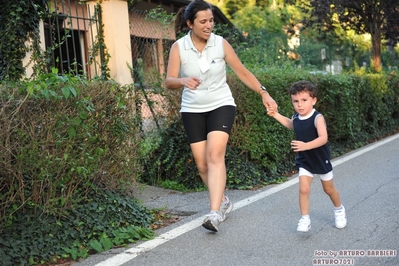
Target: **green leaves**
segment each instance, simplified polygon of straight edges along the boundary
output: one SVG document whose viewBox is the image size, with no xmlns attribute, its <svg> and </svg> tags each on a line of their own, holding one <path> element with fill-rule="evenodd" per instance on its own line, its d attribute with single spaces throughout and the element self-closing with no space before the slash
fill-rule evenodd
<svg viewBox="0 0 399 266">
<path fill-rule="evenodd" d="M 76 98 L 79 96 L 79 92 L 76 88 L 85 84 L 84 80 L 78 78 L 70 75 L 59 75 L 57 69 L 53 68 L 51 73 L 41 75 L 35 80 L 30 81 L 26 80 L 20 84 L 22 93 L 24 91 L 30 95 L 38 99 L 43 98 L 47 100 L 54 99 L 63 99 Z"/>
<path fill-rule="evenodd" d="M 100 236 L 100 241 L 96 240 L 97 239 L 89 241 L 89 243 L 90 247 L 91 247 L 99 253 L 111 249 L 114 245 L 110 238 L 104 233 Z"/>
<path fill-rule="evenodd" d="M 77 92 L 74 88 L 70 86 L 66 86 L 61 89 L 62 91 L 63 96 L 67 99 L 69 98 L 72 93 L 73 98 L 77 96 Z"/>
<path fill-rule="evenodd" d="M 14 216 L 18 222 L 11 226 L 3 228 L 0 238 L 0 256 L 2 265 L 32 265 L 44 262 L 56 261 L 61 258 L 70 258 L 74 260 L 87 257 L 91 252 L 102 252 L 117 246 L 123 246 L 141 240 L 153 239 L 154 232 L 149 229 L 153 219 L 151 212 L 134 199 L 111 191 L 93 190 L 84 201 L 76 202 L 73 210 L 62 214 L 49 215 L 31 208 L 25 208 L 25 212 L 17 211 Z M 29 263 L 24 259 L 29 257 Z"/>
<path fill-rule="evenodd" d="M 116 83 L 99 81 L 88 82 L 83 79 L 66 75 L 61 75 L 55 70 L 50 73 L 41 75 L 35 80 L 28 80 L 0 84 L 0 102 L 3 107 L 0 123 L 3 130 L 0 136 L 0 149 L 4 151 L 0 169 L 0 231 L 0 265 L 26 265 L 28 258 L 35 264 L 67 257 L 73 258 L 84 257 L 94 250 L 99 248 L 97 242 L 101 244 L 101 249 L 109 249 L 114 238 L 118 237 L 117 244 L 121 245 L 147 237 L 152 233 L 138 229 L 142 227 L 147 228 L 151 222 L 152 216 L 148 211 L 130 198 L 120 196 L 140 174 L 140 165 L 137 164 L 138 148 L 139 117 L 123 106 L 134 106 L 134 98 L 127 98 L 126 93 L 130 88 L 120 86 Z M 91 190 L 97 186 L 113 190 L 114 194 L 100 191 L 98 195 L 90 195 Z M 118 229 L 128 227 L 128 237 L 115 235 Z M 109 199 L 110 203 L 101 197 L 101 193 Z M 26 235 L 22 241 L 21 234 Z M 88 242 L 93 240 L 91 247 Z"/>
<path fill-rule="evenodd" d="M 288 117 L 292 116 L 294 112 L 289 94 L 287 90 L 293 82 L 304 79 L 313 82 L 319 89 L 316 107 L 326 118 L 329 134 L 329 139 L 333 155 L 337 156 L 348 150 L 359 147 L 369 140 L 390 132 L 399 126 L 399 94 L 398 89 L 399 79 L 395 73 L 389 75 L 379 74 L 314 75 L 305 70 L 289 66 L 256 70 L 255 74 L 268 89 L 271 95 L 278 104 L 280 113 Z M 283 180 L 285 175 L 295 170 L 295 155 L 290 148 L 290 140 L 295 138 L 294 132 L 283 127 L 272 118 L 268 116 L 259 96 L 247 87 L 233 74 L 228 74 L 228 81 L 237 105 L 237 112 L 234 125 L 230 137 L 226 154 L 227 180 L 226 188 L 243 189 L 250 189 L 258 186 Z M 202 182 L 198 175 L 181 120 L 172 122 L 168 127 L 145 139 L 142 143 L 142 158 L 145 169 L 140 181 L 150 184 L 183 191 L 197 189 L 202 187 Z"/>
<path fill-rule="evenodd" d="M 0 36 L 2 36 L 0 43 L 1 58 L 0 71 L 0 80 L 7 80 L 16 81 L 21 79 L 25 73 L 25 69 L 23 65 L 22 61 L 26 54 L 31 48 L 26 45 L 30 42 L 37 43 L 40 39 L 39 32 L 37 31 L 40 18 L 40 13 L 47 7 L 47 1 L 43 0 L 26 1 L 24 0 L 16 0 L 2 3 L 0 13 Z M 39 53 L 39 51 L 34 51 L 35 53 Z"/>
</svg>

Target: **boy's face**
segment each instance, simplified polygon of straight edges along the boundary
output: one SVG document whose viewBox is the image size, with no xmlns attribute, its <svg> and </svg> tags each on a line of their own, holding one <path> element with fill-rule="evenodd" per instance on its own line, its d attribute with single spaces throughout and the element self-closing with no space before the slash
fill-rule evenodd
<svg viewBox="0 0 399 266">
<path fill-rule="evenodd" d="M 313 107 L 317 101 L 317 97 L 311 97 L 308 91 L 303 91 L 291 96 L 292 103 L 296 112 L 302 116 L 306 116 L 312 112 L 313 108 Z"/>
</svg>

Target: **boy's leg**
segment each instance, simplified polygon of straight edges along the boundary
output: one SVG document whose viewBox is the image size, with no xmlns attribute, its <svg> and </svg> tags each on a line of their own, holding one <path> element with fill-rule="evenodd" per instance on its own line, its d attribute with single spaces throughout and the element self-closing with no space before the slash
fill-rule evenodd
<svg viewBox="0 0 399 266">
<path fill-rule="evenodd" d="M 346 212 L 344 207 L 341 203 L 340 196 L 334 185 L 332 177 L 328 180 L 324 179 L 321 179 L 322 184 L 324 192 L 329 196 L 335 208 L 334 212 L 335 216 L 335 226 L 340 229 L 346 227 L 347 221 L 346 216 Z"/>
<path fill-rule="evenodd" d="M 302 174 L 299 178 L 299 204 L 301 215 L 309 215 L 310 204 L 309 197 L 310 193 L 310 189 L 313 178 L 309 176 L 303 175 Z"/>
<path fill-rule="evenodd" d="M 310 204 L 309 200 L 310 190 L 311 183 L 313 178 L 310 176 L 308 176 L 312 174 L 307 174 L 306 175 L 307 171 L 303 169 L 300 169 L 299 186 L 299 203 L 300 211 L 302 216 L 298 223 L 297 230 L 297 231 L 302 232 L 307 232 L 310 230 L 311 226 L 311 222 L 309 214 L 309 208 Z"/>
<path fill-rule="evenodd" d="M 340 196 L 334 185 L 333 180 L 334 179 L 329 179 L 331 180 L 321 180 L 322 186 L 324 191 L 330 198 L 334 206 L 334 207 L 338 208 L 342 205 L 341 204 Z"/>
</svg>

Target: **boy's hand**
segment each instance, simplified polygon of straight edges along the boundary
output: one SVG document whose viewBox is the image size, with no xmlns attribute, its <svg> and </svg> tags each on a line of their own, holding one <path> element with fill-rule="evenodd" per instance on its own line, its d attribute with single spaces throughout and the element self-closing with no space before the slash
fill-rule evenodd
<svg viewBox="0 0 399 266">
<path fill-rule="evenodd" d="M 274 117 L 278 112 L 278 108 L 270 107 L 268 107 L 267 110 L 267 114 L 272 117 Z"/>
<path fill-rule="evenodd" d="M 307 149 L 306 143 L 301 141 L 296 140 L 292 140 L 294 141 L 291 141 L 291 147 L 294 152 L 306 151 Z"/>
<path fill-rule="evenodd" d="M 268 114 L 270 113 L 268 112 L 272 113 L 276 111 L 278 108 L 278 106 L 274 99 L 266 92 L 262 92 L 261 94 L 262 98 L 262 101 L 266 109 Z M 273 111 L 274 109 L 275 111 Z"/>
</svg>

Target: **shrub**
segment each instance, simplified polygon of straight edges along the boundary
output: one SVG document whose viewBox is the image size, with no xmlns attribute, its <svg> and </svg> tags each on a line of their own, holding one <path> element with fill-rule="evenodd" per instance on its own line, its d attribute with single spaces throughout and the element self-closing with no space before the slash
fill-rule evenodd
<svg viewBox="0 0 399 266">
<path fill-rule="evenodd" d="M 299 69 L 286 65 L 278 68 L 256 69 L 254 73 L 268 90 L 279 106 L 279 112 L 290 118 L 294 112 L 288 90 L 291 84 L 299 80 L 308 80 L 314 83 L 318 88 L 318 101 L 315 107 L 325 116 L 329 133 L 329 143 L 332 148 L 332 156 L 338 156 L 351 149 L 356 148 L 378 137 L 394 131 L 399 125 L 399 109 L 398 77 L 397 73 L 383 74 L 367 74 L 363 75 L 351 74 L 334 75 L 328 74 L 313 74 L 304 69 Z M 259 95 L 250 90 L 234 74 L 228 73 L 228 81 L 237 105 L 235 123 L 232 130 L 226 154 L 227 182 L 227 188 L 247 189 L 273 182 L 278 182 L 287 173 L 291 173 L 295 168 L 295 155 L 290 148 L 290 140 L 295 138 L 294 132 L 285 128 L 272 118 L 268 116 Z M 184 185 L 184 187 L 194 189 L 202 186 L 181 121 L 177 120 L 169 126 L 163 129 L 157 137 L 158 142 L 146 155 L 144 163 L 146 171 L 143 175 L 143 181 L 155 185 L 159 184 L 165 180 L 175 181 Z"/>
<path fill-rule="evenodd" d="M 0 121 L 1 131 L 0 204 L 0 254 L 4 265 L 24 265 L 65 258 L 85 257 L 91 252 L 100 252 L 109 248 L 152 236 L 152 232 L 147 230 L 152 217 L 150 213 L 127 194 L 133 181 L 138 180 L 151 185 L 162 185 L 170 188 L 186 190 L 198 190 L 205 189 L 199 176 L 181 120 L 176 114 L 176 98 L 159 87 L 155 92 L 165 96 L 169 117 L 161 116 L 163 126 L 153 132 L 142 132 L 140 125 L 140 94 L 129 87 L 122 87 L 112 82 L 88 82 L 78 77 L 61 76 L 54 72 L 39 77 L 36 81 L 26 81 L 13 84 L 1 84 L 0 93 L 1 106 Z M 395 130 L 399 125 L 399 78 L 396 73 L 355 75 L 314 75 L 304 70 L 285 66 L 280 68 L 256 69 L 255 74 L 277 102 L 281 113 L 289 117 L 294 113 L 287 89 L 294 82 L 305 78 L 316 84 L 319 90 L 317 109 L 323 113 L 327 122 L 332 153 L 336 156 Z M 237 104 L 236 118 L 226 152 L 227 188 L 238 189 L 250 189 L 270 183 L 283 181 L 285 174 L 294 170 L 294 155 L 289 144 L 294 137 L 293 131 L 287 130 L 267 114 L 259 96 L 248 88 L 233 74 L 228 73 L 228 80 Z"/>
<path fill-rule="evenodd" d="M 0 237 L 0 259 L 1 265 L 31 265 L 46 262 L 55 262 L 61 259 L 70 259 L 85 258 L 95 252 L 102 252 L 116 246 L 121 246 L 141 240 L 153 238 L 154 232 L 148 229 L 153 219 L 151 212 L 136 201 L 127 196 L 123 196 L 109 190 L 91 190 L 86 199 L 78 202 L 69 210 L 64 212 L 62 216 L 40 213 L 32 206 L 25 207 L 23 211 L 18 211 L 13 217 L 16 223 L 4 228 Z"/>
<path fill-rule="evenodd" d="M 139 152 L 137 147 L 140 139 L 139 123 L 141 118 L 136 108 L 133 88 L 129 86 L 121 86 L 111 81 L 89 81 L 83 78 L 66 75 L 59 75 L 55 69 L 52 73 L 41 75 L 35 80 L 25 80 L 20 82 L 0 84 L 0 125 L 2 129 L 0 136 L 0 256 L 2 265 L 24 265 L 41 263 L 62 258 L 86 257 L 90 252 L 100 252 L 116 245 L 124 245 L 140 239 L 145 239 L 152 236 L 153 232 L 148 229 L 153 217 L 149 211 L 129 196 L 132 183 L 138 179 L 142 169 L 138 162 Z"/>
<path fill-rule="evenodd" d="M 142 182 L 153 185 L 159 184 L 163 181 L 168 180 L 184 184 L 184 186 L 190 189 L 194 189 L 202 186 L 196 168 L 191 152 L 188 140 L 185 133 L 181 120 L 177 120 L 165 128 L 159 131 L 159 135 L 160 141 L 158 145 L 154 147 L 148 154 L 144 155 L 143 159 L 144 171 L 141 180 Z"/>
<path fill-rule="evenodd" d="M 77 77 L 59 76 L 55 73 L 42 75 L 37 81 L 29 81 L 13 84 L 4 84 L 0 89 L 0 98 L 2 109 L 0 120 L 1 129 L 0 142 L 1 157 L 0 164 L 0 193 L 2 204 L 0 210 L 2 221 L 11 217 L 14 210 L 6 208 L 14 205 L 16 210 L 27 204 L 42 206 L 45 211 L 55 211 L 65 208 L 89 192 L 93 184 L 102 187 L 121 189 L 127 183 L 134 181 L 140 168 L 136 163 L 137 127 L 136 119 L 128 107 L 129 100 L 126 96 L 131 93 L 128 89 L 111 82 L 98 82 L 90 83 Z"/>
<path fill-rule="evenodd" d="M 184 189 L 195 190 L 203 190 L 204 186 L 198 173 L 184 129 L 181 120 L 178 120 L 160 132 L 160 137 L 161 141 L 147 156 L 143 157 L 143 163 L 145 170 L 143 173 L 141 181 L 151 185 L 165 186 L 165 181 L 169 184 L 172 182 L 183 185 Z M 239 149 L 229 146 L 226 152 L 226 166 L 228 173 L 228 181 L 225 187 L 233 189 L 248 189 L 273 181 L 266 173 L 264 168 L 250 161 Z"/>
</svg>

